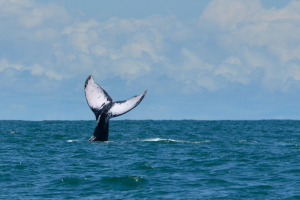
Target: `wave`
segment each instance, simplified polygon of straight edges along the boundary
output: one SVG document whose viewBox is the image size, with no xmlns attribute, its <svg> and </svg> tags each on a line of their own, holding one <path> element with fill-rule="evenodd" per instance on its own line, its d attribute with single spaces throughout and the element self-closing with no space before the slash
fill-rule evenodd
<svg viewBox="0 0 300 200">
<path fill-rule="evenodd" d="M 202 141 L 192 141 L 176 140 L 172 139 L 168 138 L 170 139 L 158 138 L 150 138 L 146 139 L 139 139 L 139 141 L 150 142 L 165 142 L 169 143 L 167 142 L 183 143 L 196 144 L 205 143 L 209 143 L 212 142 L 208 140 Z"/>
<path fill-rule="evenodd" d="M 231 141 L 234 143 L 257 143 L 257 141 L 253 140 L 249 141 L 251 140 L 240 140 L 236 141 Z"/>
</svg>

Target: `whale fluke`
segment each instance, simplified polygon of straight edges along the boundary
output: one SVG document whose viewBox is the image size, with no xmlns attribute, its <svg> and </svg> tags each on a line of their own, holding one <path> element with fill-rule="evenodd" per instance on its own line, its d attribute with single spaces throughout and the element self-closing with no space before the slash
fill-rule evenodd
<svg viewBox="0 0 300 200">
<path fill-rule="evenodd" d="M 144 97 L 147 92 L 147 89 L 143 94 L 138 96 L 134 96 L 131 98 L 125 101 L 118 101 L 113 103 L 111 107 L 108 111 L 108 117 L 111 118 L 119 116 L 124 114 L 128 112 L 134 108 L 142 101 Z"/>
<path fill-rule="evenodd" d="M 107 141 L 109 133 L 109 119 L 122 115 L 128 112 L 137 106 L 143 99 L 147 92 L 147 90 L 142 94 L 137 96 L 133 96 L 133 97 L 127 100 L 123 101 L 119 101 L 113 102 L 112 98 L 107 94 L 107 92 L 94 82 L 93 77 L 90 75 L 85 82 L 85 94 L 87 102 L 89 106 L 94 113 L 97 121 L 97 124 L 95 128 L 93 136 L 88 141 Z"/>
</svg>

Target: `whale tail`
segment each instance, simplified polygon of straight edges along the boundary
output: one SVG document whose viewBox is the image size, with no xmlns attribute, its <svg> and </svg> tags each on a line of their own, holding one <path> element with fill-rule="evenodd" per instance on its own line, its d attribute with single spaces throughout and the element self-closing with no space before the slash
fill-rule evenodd
<svg viewBox="0 0 300 200">
<path fill-rule="evenodd" d="M 123 101 L 119 101 L 113 102 L 112 98 L 107 94 L 107 92 L 94 82 L 93 77 L 90 75 L 85 82 L 85 94 L 87 102 L 89 106 L 94 113 L 97 121 L 97 124 L 95 129 L 94 134 L 89 141 L 107 141 L 109 133 L 109 119 L 122 115 L 128 112 L 137 106 L 143 99 L 147 92 L 147 90 L 141 95 L 134 96 L 127 100 Z"/>
</svg>

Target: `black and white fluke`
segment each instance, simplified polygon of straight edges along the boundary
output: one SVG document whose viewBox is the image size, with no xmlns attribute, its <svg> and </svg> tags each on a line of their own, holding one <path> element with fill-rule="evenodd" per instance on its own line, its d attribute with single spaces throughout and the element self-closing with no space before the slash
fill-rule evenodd
<svg viewBox="0 0 300 200">
<path fill-rule="evenodd" d="M 112 98 L 107 94 L 107 92 L 94 82 L 93 78 L 91 75 L 86 79 L 85 86 L 85 95 L 89 106 L 96 116 L 97 124 L 95 128 L 93 136 L 88 141 L 108 141 L 109 129 L 109 119 L 122 115 L 126 113 L 136 107 L 142 100 L 147 92 L 147 90 L 141 95 L 133 97 L 125 101 L 119 101 L 113 102 Z"/>
</svg>

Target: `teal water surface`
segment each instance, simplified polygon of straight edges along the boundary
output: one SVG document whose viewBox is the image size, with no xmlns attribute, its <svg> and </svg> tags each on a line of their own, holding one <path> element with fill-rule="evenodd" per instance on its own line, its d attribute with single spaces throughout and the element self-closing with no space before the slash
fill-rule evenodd
<svg viewBox="0 0 300 200">
<path fill-rule="evenodd" d="M 148 199 L 159 198 L 182 199 L 239 199 L 243 198 L 262 199 L 300 199 L 300 121 L 286 120 L 232 121 L 195 121 L 191 120 L 175 121 L 138 121 L 125 120 L 110 122 L 110 133 L 109 142 L 87 142 L 94 130 L 95 121 L 0 121 L 0 199 L 40 199 L 44 198 L 63 199 L 106 199 L 143 198 Z"/>
</svg>

